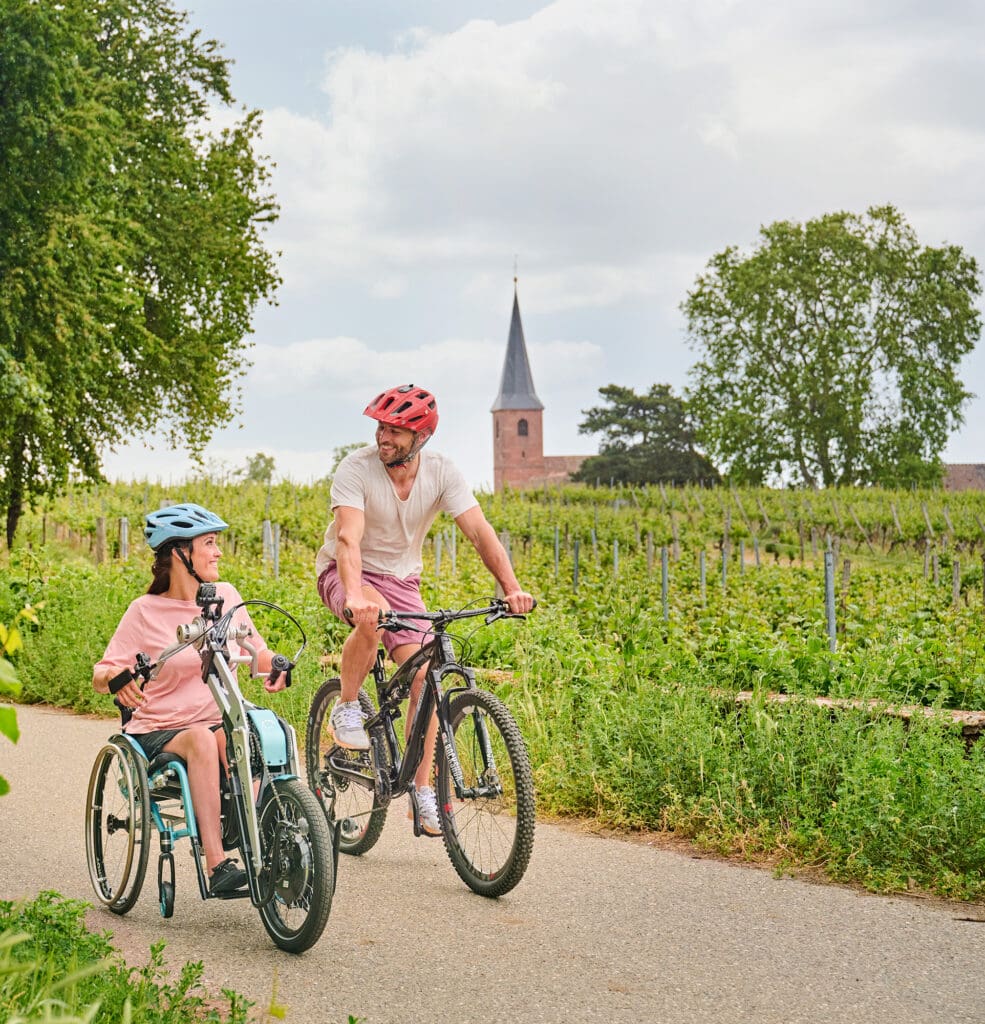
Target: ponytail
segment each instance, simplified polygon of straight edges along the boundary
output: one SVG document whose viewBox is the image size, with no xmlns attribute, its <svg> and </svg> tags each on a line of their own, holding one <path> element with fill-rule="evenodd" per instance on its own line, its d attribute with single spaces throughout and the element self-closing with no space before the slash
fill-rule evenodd
<svg viewBox="0 0 985 1024">
<path fill-rule="evenodd" d="M 182 541 L 178 540 L 164 543 L 155 551 L 155 559 L 151 569 L 153 578 L 147 592 L 148 594 L 159 595 L 167 592 L 170 587 L 170 579 L 172 559 L 172 554 L 177 547 L 184 546 L 190 555 L 192 545 L 190 541 Z"/>
</svg>

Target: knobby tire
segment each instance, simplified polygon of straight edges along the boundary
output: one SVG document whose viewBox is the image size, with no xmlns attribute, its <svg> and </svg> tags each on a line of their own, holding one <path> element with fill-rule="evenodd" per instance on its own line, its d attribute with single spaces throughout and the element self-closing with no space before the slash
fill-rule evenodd
<svg viewBox="0 0 985 1024">
<path fill-rule="evenodd" d="M 519 728 L 506 706 L 495 696 L 483 690 L 471 690 L 454 696 L 449 705 L 449 718 L 467 788 L 496 782 L 485 764 L 479 738 L 476 716 L 480 716 L 487 730 L 502 791 L 501 795 L 478 796 L 460 801 L 456 796 L 444 742 L 440 734 L 436 755 L 436 786 L 445 848 L 459 876 L 475 893 L 494 898 L 511 891 L 522 879 L 533 849 L 535 822 L 535 793 L 529 759 Z"/>
</svg>

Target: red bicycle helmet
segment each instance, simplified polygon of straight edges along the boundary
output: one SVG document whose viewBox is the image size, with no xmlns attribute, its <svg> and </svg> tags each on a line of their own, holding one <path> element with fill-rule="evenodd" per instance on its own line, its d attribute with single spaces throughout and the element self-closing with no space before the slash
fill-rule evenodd
<svg viewBox="0 0 985 1024">
<path fill-rule="evenodd" d="M 419 436 L 421 445 L 434 434 L 438 421 L 436 401 L 433 395 L 425 389 L 409 384 L 391 388 L 378 395 L 366 407 L 364 414 L 378 421 L 393 426 L 405 428 L 415 431 Z"/>
</svg>

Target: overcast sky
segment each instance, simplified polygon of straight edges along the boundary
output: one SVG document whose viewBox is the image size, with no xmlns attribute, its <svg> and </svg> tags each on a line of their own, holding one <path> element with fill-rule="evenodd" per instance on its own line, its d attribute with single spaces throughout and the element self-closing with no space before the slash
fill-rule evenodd
<svg viewBox="0 0 985 1024">
<path fill-rule="evenodd" d="M 432 445 L 452 455 L 475 488 L 490 488 L 492 479 L 491 405 L 497 393 L 512 307 L 514 266 L 535 387 L 544 405 L 545 452 L 554 455 L 594 453 L 597 441 L 576 431 L 584 409 L 598 403 L 598 388 L 611 382 L 643 390 L 658 382 L 682 392 L 696 354 L 688 347 L 680 304 L 711 255 L 729 245 L 752 247 L 762 225 L 891 203 L 900 208 L 924 245 L 958 244 L 985 266 L 985 5 L 968 0 L 833 0 L 825 4 L 760 0 L 497 0 L 187 0 L 192 26 L 223 44 L 239 104 L 264 111 L 263 151 L 276 165 L 272 180 L 282 214 L 266 238 L 281 253 L 279 305 L 258 309 L 241 419 L 215 437 L 206 454 L 215 466 L 240 467 L 257 451 L 274 457 L 278 475 L 305 482 L 329 473 L 335 447 L 371 439 L 373 423 L 360 414 L 369 398 L 386 386 L 413 381 L 436 392 L 442 420 Z M 963 381 L 978 397 L 966 409 L 966 425 L 945 450 L 946 462 L 985 462 L 985 352 L 981 346 L 962 366 Z M 192 463 L 163 446 L 149 452 L 139 444 L 106 457 L 108 475 L 180 481 Z"/>
</svg>

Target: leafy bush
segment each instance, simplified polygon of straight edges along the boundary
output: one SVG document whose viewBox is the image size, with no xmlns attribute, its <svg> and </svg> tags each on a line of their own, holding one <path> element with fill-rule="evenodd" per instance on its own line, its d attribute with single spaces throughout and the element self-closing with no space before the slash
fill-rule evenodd
<svg viewBox="0 0 985 1024">
<path fill-rule="evenodd" d="M 185 1024 L 189 1022 L 245 1024 L 251 1003 L 232 991 L 223 991 L 229 1009 L 221 1011 L 201 989 L 202 963 L 185 963 L 176 982 L 169 982 L 163 960 L 164 942 L 152 944 L 148 964 L 140 968 L 127 967 L 109 942 L 107 935 L 89 932 L 83 923 L 87 904 L 47 891 L 23 905 L 0 900 L 0 1019 L 7 1021 L 84 1020 L 89 1024 Z"/>
</svg>

